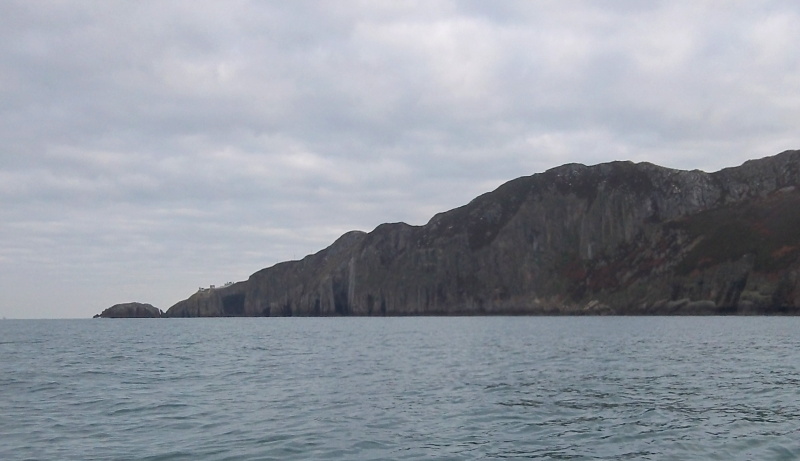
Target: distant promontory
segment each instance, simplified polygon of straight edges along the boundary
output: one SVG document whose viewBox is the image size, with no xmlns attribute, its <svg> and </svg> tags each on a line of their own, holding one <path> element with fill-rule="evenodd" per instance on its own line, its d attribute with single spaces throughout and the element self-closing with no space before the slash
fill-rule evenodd
<svg viewBox="0 0 800 461">
<path fill-rule="evenodd" d="M 354 231 L 342 236 L 326 249 L 297 261 L 284 262 L 254 273 L 248 280 L 198 292 L 168 308 L 164 317 L 267 316 L 390 316 L 413 315 L 570 315 L 795 314 L 800 313 L 800 151 L 789 151 L 712 173 L 676 170 L 647 163 L 614 162 L 590 166 L 570 164 L 509 182 L 461 207 L 437 215 L 421 227 L 403 223 L 383 224 L 369 233 Z"/>
</svg>

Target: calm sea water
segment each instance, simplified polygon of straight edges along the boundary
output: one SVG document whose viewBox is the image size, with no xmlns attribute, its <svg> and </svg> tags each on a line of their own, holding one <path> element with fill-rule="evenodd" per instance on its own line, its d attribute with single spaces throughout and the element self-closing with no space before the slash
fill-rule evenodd
<svg viewBox="0 0 800 461">
<path fill-rule="evenodd" d="M 576 459 L 654 459 L 787 460 L 800 458 L 800 318 L 664 317 L 561 318 L 308 318 L 0 321 L 0 460 L 225 460 Z"/>
</svg>

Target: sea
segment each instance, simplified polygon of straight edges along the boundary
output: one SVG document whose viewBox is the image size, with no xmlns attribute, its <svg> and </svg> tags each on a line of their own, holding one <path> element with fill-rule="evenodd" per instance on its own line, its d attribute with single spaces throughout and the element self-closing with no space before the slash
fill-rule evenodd
<svg viewBox="0 0 800 461">
<path fill-rule="evenodd" d="M 404 318 L 279 318 L 0 320 L 0 460 L 461 460 L 506 459 L 577 460 L 800 460 L 800 317 L 408 317 Z"/>
</svg>

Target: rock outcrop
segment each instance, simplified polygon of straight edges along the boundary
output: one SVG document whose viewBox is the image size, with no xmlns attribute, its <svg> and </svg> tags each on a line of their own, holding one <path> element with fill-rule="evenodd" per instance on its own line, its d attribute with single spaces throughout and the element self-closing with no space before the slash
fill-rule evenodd
<svg viewBox="0 0 800 461">
<path fill-rule="evenodd" d="M 104 310 L 99 314 L 95 314 L 94 318 L 158 318 L 164 316 L 164 313 L 159 309 L 149 304 L 134 302 L 117 304 Z"/>
<path fill-rule="evenodd" d="M 574 163 L 513 180 L 459 208 L 436 215 L 425 226 L 411 226 L 404 223 L 382 224 L 369 233 L 354 231 L 344 235 L 326 249 L 298 261 L 284 262 L 257 272 L 246 281 L 198 293 L 170 307 L 166 317 L 223 316 L 469 315 L 520 314 L 795 314 L 800 312 L 800 151 L 790 151 L 713 173 L 669 169 L 647 163 L 613 162 L 589 167 Z"/>
</svg>

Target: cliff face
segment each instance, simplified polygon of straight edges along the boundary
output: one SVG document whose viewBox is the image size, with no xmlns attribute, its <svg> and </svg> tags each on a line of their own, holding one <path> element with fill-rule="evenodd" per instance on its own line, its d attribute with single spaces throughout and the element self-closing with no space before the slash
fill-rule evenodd
<svg viewBox="0 0 800 461">
<path fill-rule="evenodd" d="M 369 233 L 350 232 L 322 251 L 298 261 L 286 262 L 257 272 L 246 281 L 225 288 L 199 293 L 169 308 L 166 316 L 257 316 L 548 314 L 659 314 L 800 313 L 800 151 L 789 151 L 714 173 L 673 170 L 646 163 L 615 162 L 589 167 L 574 163 L 511 181 L 462 207 L 434 216 L 426 225 L 384 224 Z"/>
</svg>

